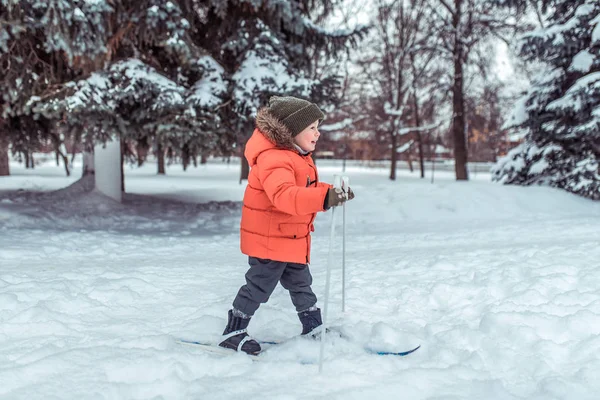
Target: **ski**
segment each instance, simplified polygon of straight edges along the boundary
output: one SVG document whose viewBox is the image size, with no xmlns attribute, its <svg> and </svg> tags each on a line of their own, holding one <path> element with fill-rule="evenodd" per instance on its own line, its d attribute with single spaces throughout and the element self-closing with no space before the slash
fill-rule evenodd
<svg viewBox="0 0 600 400">
<path fill-rule="evenodd" d="M 376 355 L 385 356 L 396 356 L 403 357 L 411 354 L 418 350 L 421 346 L 421 344 L 409 350 L 396 352 L 392 351 L 376 350 L 368 347 L 364 347 L 364 349 L 367 353 Z M 328 335 L 333 334 L 338 335 L 339 338 L 352 342 L 352 338 L 343 332 L 340 327 L 330 327 L 326 329 Z M 254 339 L 260 344 L 269 346 L 281 344 L 293 339 L 298 336 L 293 337 L 293 338 L 280 341 L 272 340 L 266 340 Z M 320 340 L 318 337 L 313 340 Z"/>
<path fill-rule="evenodd" d="M 418 344 L 418 346 L 409 350 L 405 351 L 396 352 L 392 351 L 385 351 L 375 350 L 365 347 L 364 350 L 368 353 L 376 355 L 385 356 L 387 355 L 392 356 L 396 356 L 403 357 L 411 354 L 418 350 L 422 346 Z M 280 341 L 256 340 L 262 345 L 276 345 L 284 343 L 286 341 Z M 347 339 L 346 337 L 340 336 L 341 337 Z"/>
<path fill-rule="evenodd" d="M 181 339 L 175 339 L 176 343 L 184 345 L 190 346 L 201 349 L 206 352 L 218 355 L 226 355 L 241 354 L 246 356 L 255 361 L 260 359 L 259 358 L 260 353 L 256 355 L 253 355 L 242 352 L 239 352 L 233 349 L 224 348 L 212 343 Z"/>
<path fill-rule="evenodd" d="M 269 346 L 256 355 L 252 355 L 242 352 L 238 352 L 235 350 L 221 347 L 216 344 L 212 343 L 189 340 L 181 339 L 175 339 L 176 342 L 183 345 L 193 346 L 201 349 L 207 352 L 219 355 L 231 355 L 237 353 L 245 355 L 255 361 L 260 359 L 260 355 L 272 346 L 282 344 L 292 339 L 280 341 L 254 339 L 263 346 Z M 422 346 L 418 344 L 418 346 L 410 350 L 398 352 L 374 350 L 366 347 L 364 349 L 367 353 L 382 356 L 396 356 L 403 357 L 412 354 Z M 348 340 L 348 337 L 340 336 L 341 337 Z"/>
<path fill-rule="evenodd" d="M 370 353 L 384 356 L 387 355 L 395 356 L 399 356 L 401 357 L 406 356 L 418 350 L 421 346 L 422 345 L 418 345 L 418 346 L 410 350 L 405 351 L 401 352 L 381 351 L 372 350 L 370 349 L 365 349 Z"/>
</svg>

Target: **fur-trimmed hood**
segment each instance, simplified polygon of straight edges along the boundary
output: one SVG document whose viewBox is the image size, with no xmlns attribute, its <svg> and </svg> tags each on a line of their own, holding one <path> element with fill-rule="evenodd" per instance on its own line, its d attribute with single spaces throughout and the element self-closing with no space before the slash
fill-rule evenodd
<svg viewBox="0 0 600 400">
<path fill-rule="evenodd" d="M 279 120 L 271 113 L 267 107 L 264 107 L 258 110 L 256 118 L 256 127 L 264 136 L 278 148 L 293 150 L 295 149 L 294 145 L 293 136 L 290 130 Z"/>
<path fill-rule="evenodd" d="M 253 134 L 246 144 L 245 155 L 251 167 L 256 164 L 258 156 L 264 151 L 277 148 L 280 149 L 289 150 L 297 152 L 291 131 L 281 122 L 265 107 L 260 109 L 257 114 L 256 121 L 256 128 Z"/>
</svg>

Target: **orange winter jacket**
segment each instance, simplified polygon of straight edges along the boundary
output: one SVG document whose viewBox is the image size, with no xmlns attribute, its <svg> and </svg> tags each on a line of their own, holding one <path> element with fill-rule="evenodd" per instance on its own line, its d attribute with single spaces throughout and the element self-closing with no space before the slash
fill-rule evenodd
<svg viewBox="0 0 600 400">
<path fill-rule="evenodd" d="M 256 128 L 246 144 L 245 155 L 251 168 L 243 201 L 240 235 L 242 253 L 253 257 L 304 264 L 310 262 L 311 237 L 310 232 L 314 231 L 313 222 L 318 211 L 324 211 L 324 200 L 330 185 L 318 182 L 317 170 L 310 154 L 302 155 L 295 149 L 292 136 L 288 129 L 264 107 L 257 113 Z"/>
</svg>

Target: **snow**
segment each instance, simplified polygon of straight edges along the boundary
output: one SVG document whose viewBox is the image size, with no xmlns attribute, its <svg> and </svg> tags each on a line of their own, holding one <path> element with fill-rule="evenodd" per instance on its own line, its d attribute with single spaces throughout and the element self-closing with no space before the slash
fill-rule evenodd
<svg viewBox="0 0 600 400">
<path fill-rule="evenodd" d="M 436 145 L 434 151 L 435 154 L 442 154 L 450 152 L 450 150 L 446 147 L 442 145 Z"/>
<path fill-rule="evenodd" d="M 583 50 L 574 57 L 570 67 L 569 66 L 569 71 L 576 71 L 584 73 L 588 72 L 593 64 L 595 56 L 591 54 L 588 50 Z"/>
<path fill-rule="evenodd" d="M 540 174 L 544 172 L 550 165 L 546 159 L 542 158 L 536 162 L 532 164 L 529 170 L 529 173 L 533 175 L 534 174 Z"/>
<path fill-rule="evenodd" d="M 270 58 L 266 57 L 255 50 L 247 51 L 247 55 L 239 68 L 231 78 L 235 83 L 234 95 L 237 101 L 244 105 L 254 113 L 256 112 L 255 99 L 255 92 L 259 91 L 286 92 L 298 87 L 308 87 L 310 82 L 307 79 L 291 75 L 287 70 L 288 63 L 285 59 L 274 55 Z M 263 46 L 268 49 L 270 46 Z M 270 51 L 275 52 L 271 47 Z"/>
<path fill-rule="evenodd" d="M 401 146 L 398 147 L 396 151 L 398 152 L 396 153 L 402 153 L 409 149 L 412 145 L 414 142 L 414 140 L 409 140 L 409 141 Z"/>
<path fill-rule="evenodd" d="M 326 124 L 319 126 L 319 130 L 324 131 L 330 132 L 331 131 L 337 131 L 345 129 L 350 127 L 353 123 L 353 119 L 351 118 L 345 118 L 345 119 L 336 123 Z"/>
<path fill-rule="evenodd" d="M 363 29 L 368 24 L 357 24 L 353 29 L 343 28 L 334 28 L 336 29 L 324 28 L 316 24 L 308 18 L 304 17 L 303 16 L 302 21 L 303 26 L 322 35 L 333 37 L 343 37 L 351 35 L 355 30 L 357 31 Z"/>
<path fill-rule="evenodd" d="M 202 79 L 198 80 L 194 85 L 189 96 L 188 100 L 194 104 L 203 107 L 214 107 L 218 105 L 222 102 L 219 96 L 227 91 L 227 86 L 223 78 L 224 70 L 211 56 L 203 56 L 198 60 L 198 64 L 201 65 L 205 73 Z"/>
<path fill-rule="evenodd" d="M 79 7 L 75 7 L 74 11 L 73 12 L 74 16 L 78 18 L 75 19 L 82 21 L 85 20 L 85 14 Z"/>
<path fill-rule="evenodd" d="M 583 90 L 589 87 L 600 87 L 600 72 L 595 72 L 587 75 L 577 80 L 575 84 L 567 91 L 567 93 L 577 91 Z"/>
<path fill-rule="evenodd" d="M 599 258 L 600 204 L 552 188 L 506 186 L 490 183 L 490 173 L 471 174 L 471 182 L 455 182 L 452 172 L 436 171 L 435 183 L 400 169 L 395 183 L 387 180 L 388 170 L 348 163 L 346 169 L 357 197 L 347 205 L 347 313 L 341 313 L 340 236 L 336 243 L 337 262 L 332 273 L 330 322 L 351 336 L 353 341 L 333 340 L 326 344 L 324 374 L 317 374 L 318 344 L 295 338 L 268 351 L 258 363 L 238 353 L 226 358 L 176 344 L 175 339 L 217 340 L 224 327 L 227 309 L 243 280 L 248 258 L 239 253 L 239 215 L 244 185 L 238 185 L 239 166 L 211 159 L 208 164 L 182 171 L 180 166 L 168 166 L 166 176 L 157 176 L 155 164 L 125 168 L 127 192 L 121 205 L 79 184 L 59 192 L 77 178 L 64 176 L 63 167 L 37 157 L 41 164 L 33 171 L 11 162 L 11 175 L 0 180 L 0 398 L 15 399 L 182 399 L 187 398 L 216 399 L 366 399 L 596 399 L 600 389 L 600 271 Z M 300 326 L 287 293 L 279 286 L 250 324 L 250 332 L 260 339 L 284 340 L 298 334 Z M 313 238 L 314 291 L 323 299 L 331 213 L 319 214 Z M 362 346 L 403 351 L 418 343 L 423 348 L 406 358 L 374 356 L 362 351 Z M 318 160 L 322 180 L 328 181 L 343 168 L 340 160 Z"/>
<path fill-rule="evenodd" d="M 521 125 L 528 120 L 527 105 L 527 101 L 531 95 L 527 93 L 527 95 L 520 97 L 515 103 L 511 112 L 511 113 L 502 128 L 503 129 L 507 129 L 512 127 Z"/>
<path fill-rule="evenodd" d="M 99 73 L 93 72 L 89 78 L 75 82 L 71 82 L 67 85 L 72 85 L 78 89 L 71 95 L 65 98 L 66 108 L 69 111 L 85 108 L 89 109 L 90 105 L 101 105 L 107 102 L 110 109 L 114 108 L 113 99 L 106 99 L 106 94 L 110 89 L 112 85 L 108 77 Z"/>
<path fill-rule="evenodd" d="M 600 16 L 598 16 L 591 21 L 591 24 L 595 24 L 595 27 L 592 32 L 592 44 L 597 44 L 595 43 L 600 42 Z"/>
<path fill-rule="evenodd" d="M 508 134 L 507 138 L 509 142 L 516 142 L 521 141 L 525 138 L 527 134 L 527 131 L 528 130 L 524 129 L 519 131 L 514 131 Z"/>
<path fill-rule="evenodd" d="M 393 107 L 395 106 L 393 105 L 388 102 L 385 103 L 384 108 L 386 115 L 400 117 L 402 116 L 404 112 L 404 108 L 405 104 L 404 101 L 403 101 L 401 107 L 397 108 Z M 407 97 L 405 96 L 403 100 Z"/>
<path fill-rule="evenodd" d="M 124 61 L 122 61 L 112 66 L 113 70 L 122 72 L 126 77 L 130 79 L 130 85 L 123 90 L 128 91 L 136 91 L 136 86 L 143 83 L 147 83 L 152 86 L 156 86 L 161 88 L 160 92 L 181 92 L 182 90 L 177 84 L 165 76 L 159 73 L 153 68 L 145 64 L 141 60 L 131 58 Z"/>
<path fill-rule="evenodd" d="M 600 87 L 600 72 L 595 72 L 584 76 L 576 81 L 566 92 L 564 96 L 557 99 L 548 104 L 546 108 L 549 110 L 566 109 L 570 109 L 574 112 L 579 112 L 585 104 L 591 100 L 586 99 L 591 96 L 588 94 L 593 90 L 598 90 Z"/>
<path fill-rule="evenodd" d="M 590 0 L 588 0 L 590 4 L 583 4 L 579 6 L 575 12 L 575 16 L 578 17 L 584 17 L 590 15 L 594 10 L 594 6 Z"/>
</svg>

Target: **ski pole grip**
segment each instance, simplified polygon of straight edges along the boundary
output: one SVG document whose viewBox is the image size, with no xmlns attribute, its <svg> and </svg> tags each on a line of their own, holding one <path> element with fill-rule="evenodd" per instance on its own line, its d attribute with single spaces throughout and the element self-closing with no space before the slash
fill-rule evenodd
<svg viewBox="0 0 600 400">
<path fill-rule="evenodd" d="M 341 181 L 342 189 L 345 195 L 346 199 L 348 199 L 349 185 L 349 177 L 347 176 L 342 176 Z"/>
<path fill-rule="evenodd" d="M 342 176 L 340 175 L 334 175 L 334 180 L 333 184 L 334 188 L 338 189 L 342 189 Z"/>
<path fill-rule="evenodd" d="M 345 198 L 348 199 L 349 179 L 349 177 L 344 175 L 334 175 L 334 182 L 333 184 L 334 188 L 339 189 L 344 193 Z"/>
</svg>

